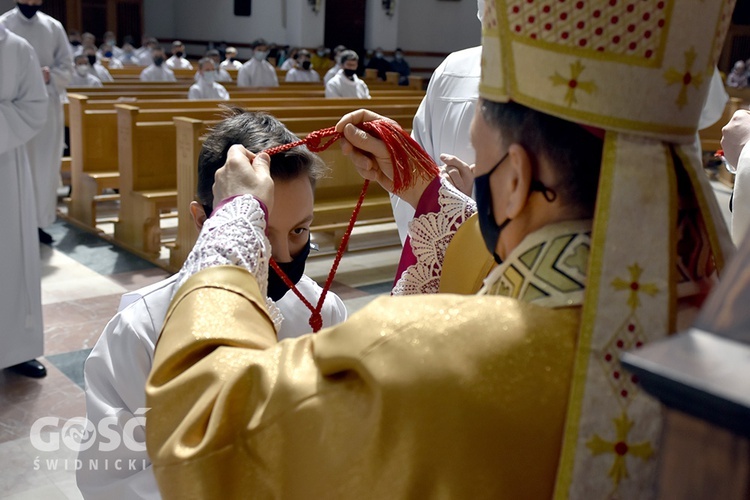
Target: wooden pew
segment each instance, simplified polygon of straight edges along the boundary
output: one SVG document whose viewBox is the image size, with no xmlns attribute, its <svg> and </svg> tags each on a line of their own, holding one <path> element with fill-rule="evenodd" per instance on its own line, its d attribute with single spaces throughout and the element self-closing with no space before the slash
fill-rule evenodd
<svg viewBox="0 0 750 500">
<path fill-rule="evenodd" d="M 160 233 L 159 214 L 166 210 L 177 208 L 177 195 L 176 130 L 173 122 L 139 122 L 139 109 L 132 106 L 118 104 L 118 146 L 120 181 L 120 211 L 118 221 L 115 225 L 115 240 L 120 244 L 137 252 L 152 256 L 157 256 L 160 248 Z M 333 126 L 342 115 L 336 114 L 311 117 L 289 117 L 282 120 L 290 130 L 302 136 L 311 131 Z M 404 127 L 410 126 L 414 111 L 410 110 L 406 114 L 390 116 Z M 338 223 L 334 215 L 324 220 L 330 225 Z M 336 231 L 341 228 L 330 226 L 329 231 Z"/>
<path fill-rule="evenodd" d="M 70 94 L 71 118 L 70 132 L 71 146 L 71 179 L 72 191 L 69 203 L 69 217 L 83 225 L 94 229 L 96 222 L 96 206 L 98 202 L 116 199 L 116 195 L 104 194 L 105 190 L 117 189 L 119 180 L 117 153 L 117 114 L 114 107 L 118 101 L 93 101 L 90 96 Z M 219 104 L 231 104 L 258 110 L 267 110 L 283 115 L 282 107 L 295 108 L 325 107 L 342 114 L 348 109 L 356 109 L 362 104 L 361 100 L 352 99 L 328 100 L 322 97 L 314 98 L 299 97 L 294 99 L 278 98 L 223 101 L 188 101 L 180 100 L 158 101 L 138 101 L 139 108 L 149 108 L 153 106 L 170 107 L 174 117 L 179 114 L 188 115 L 194 108 L 202 111 L 196 118 L 207 119 L 205 113 L 211 113 L 210 108 L 218 109 Z M 379 106 L 397 105 L 416 107 L 420 101 L 418 96 L 403 98 L 379 97 L 367 102 L 369 106 L 387 113 L 396 108 L 383 108 Z M 144 114 L 154 119 L 171 121 L 171 117 Z"/>
<path fill-rule="evenodd" d="M 170 255 L 168 268 L 175 273 L 180 269 L 197 239 L 198 232 L 189 210 L 190 201 L 195 200 L 197 181 L 197 167 L 202 141 L 202 137 L 213 123 L 184 117 L 176 117 L 174 121 L 176 136 L 177 160 L 177 201 L 178 223 L 176 240 L 169 248 Z M 314 219 L 311 231 L 316 233 L 323 232 L 331 234 L 336 244 L 346 227 L 361 190 L 363 181 L 338 146 L 335 145 L 319 154 L 331 170 L 325 178 L 318 181 L 315 192 Z M 371 183 L 357 222 L 358 226 L 376 223 L 393 222 L 393 214 L 388 193 L 375 183 Z"/>
</svg>

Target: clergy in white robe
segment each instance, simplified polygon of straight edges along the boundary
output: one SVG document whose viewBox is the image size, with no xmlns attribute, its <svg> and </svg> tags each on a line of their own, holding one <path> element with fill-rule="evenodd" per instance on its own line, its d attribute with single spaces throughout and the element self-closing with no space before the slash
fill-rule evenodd
<svg viewBox="0 0 750 500">
<path fill-rule="evenodd" d="M 42 69 L 47 68 L 50 75 L 46 86 L 48 97 L 47 119 L 43 129 L 27 145 L 35 196 L 37 220 L 37 227 L 43 228 L 52 224 L 56 218 L 57 188 L 60 183 L 60 170 L 63 147 L 64 121 L 61 95 L 72 77 L 73 67 L 73 60 L 67 36 L 60 22 L 41 12 L 37 12 L 30 18 L 25 17 L 16 7 L 0 16 L 0 22 L 9 30 L 25 39 L 31 44 L 35 51 Z M 6 73 L 3 67 L 3 80 Z"/>
<path fill-rule="evenodd" d="M 163 49 L 158 48 L 153 51 L 152 63 L 142 71 L 140 75 L 140 80 L 146 82 L 176 82 L 176 78 L 173 71 L 164 64 L 165 59 Z"/>
<path fill-rule="evenodd" d="M 478 89 L 481 73 L 481 45 L 452 53 L 438 66 L 430 80 L 426 93 L 414 117 L 412 131 L 412 136 L 439 165 L 444 164 L 439 155 L 446 153 L 458 157 L 469 165 L 475 162 L 475 153 L 470 141 L 470 125 L 478 98 Z M 396 196 L 391 196 L 391 202 L 400 238 L 403 244 L 407 235 L 407 224 L 414 218 L 415 209 Z"/>
<path fill-rule="evenodd" d="M 344 74 L 345 69 L 341 69 L 325 86 L 325 96 L 330 97 L 356 98 L 363 99 L 370 99 L 369 89 L 365 82 L 359 78 L 355 73 L 349 77 Z"/>
<path fill-rule="evenodd" d="M 238 73 L 237 84 L 238 87 L 278 87 L 279 84 L 275 68 L 269 62 L 264 59 L 260 59 L 253 57 L 240 68 Z"/>
<path fill-rule="evenodd" d="M 309 69 L 297 68 L 293 68 L 288 71 L 285 77 L 285 82 L 306 82 L 315 83 L 320 82 L 320 76 L 315 70 Z"/>
<path fill-rule="evenodd" d="M 48 97 L 36 54 L 31 45 L 22 38 L 5 29 L 0 22 L 0 67 L 4 70 L 0 81 L 0 174 L 3 178 L 0 187 L 0 235 L 0 284 L 0 317 L 2 321 L 0 332 L 0 369 L 31 360 L 43 354 L 43 330 L 40 283 L 40 261 L 36 214 L 31 173 L 25 144 L 43 129 L 48 117 Z"/>
</svg>

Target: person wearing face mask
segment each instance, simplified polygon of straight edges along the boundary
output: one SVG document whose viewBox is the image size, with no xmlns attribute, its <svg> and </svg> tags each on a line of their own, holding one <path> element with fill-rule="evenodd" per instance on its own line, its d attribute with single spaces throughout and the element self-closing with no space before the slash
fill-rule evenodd
<svg viewBox="0 0 750 500">
<path fill-rule="evenodd" d="M 403 52 L 400 48 L 396 48 L 394 55 L 394 59 L 390 63 L 392 71 L 395 71 L 399 73 L 399 85 L 406 86 L 409 84 L 410 67 L 406 61 L 403 56 Z"/>
<path fill-rule="evenodd" d="M 102 46 L 100 46 L 100 58 L 105 58 L 110 59 L 114 58 L 119 59 L 122 54 L 122 49 L 117 46 L 117 39 L 115 35 L 112 31 L 108 31 L 104 33 L 103 38 L 104 41 Z M 106 45 L 109 50 L 107 51 L 102 50 Z M 111 52 L 111 55 L 106 55 L 106 52 Z"/>
<path fill-rule="evenodd" d="M 339 56 L 342 67 L 336 75 L 325 86 L 325 96 L 330 98 L 337 97 L 366 99 L 370 99 L 369 89 L 364 81 L 361 80 L 356 74 L 359 58 L 356 52 L 349 50 L 345 50 Z"/>
<path fill-rule="evenodd" d="M 115 427 L 121 431 L 145 404 L 144 387 L 169 302 L 177 289 L 175 276 L 122 296 L 118 312 L 106 326 L 85 364 L 87 418 L 96 424 L 116 412 L 118 418 Z M 313 280 L 304 274 L 305 263 L 310 250 L 309 228 L 312 220 L 314 187 L 316 181 L 325 175 L 326 167 L 318 157 L 302 146 L 276 156 L 272 159 L 271 174 L 275 180 L 276 203 L 268 227 L 268 237 L 273 249 L 272 254 L 299 291 L 313 304 L 317 303 L 322 290 Z M 297 140 L 279 121 L 269 115 L 232 108 L 231 115 L 214 127 L 204 141 L 199 159 L 197 197 L 190 205 L 196 227 L 201 228 L 215 206 L 212 190 L 215 172 L 225 163 L 228 148 L 235 143 L 243 144 L 253 152 Z M 146 451 L 127 450 L 125 446 L 110 452 L 98 451 L 98 443 L 80 452 L 79 457 L 84 465 L 77 471 L 77 483 L 85 498 L 160 498 L 159 493 Z M 279 340 L 296 337 L 311 331 L 309 323 L 310 311 L 269 267 L 268 302 L 282 319 L 276 336 Z M 343 322 L 347 316 L 346 308 L 338 296 L 329 292 L 323 304 L 322 315 L 324 326 L 330 326 Z M 90 459 L 135 461 L 138 469 L 89 469 Z"/>
<path fill-rule="evenodd" d="M 225 60 L 220 63 L 220 69 L 234 69 L 238 70 L 242 67 L 242 63 L 239 61 L 237 59 L 238 52 L 236 48 L 231 46 L 226 48 L 225 54 L 226 56 Z"/>
<path fill-rule="evenodd" d="M 371 69 L 377 69 L 377 78 L 383 81 L 387 80 L 386 79 L 386 72 L 392 71 L 391 65 L 389 61 L 384 57 L 384 53 L 381 47 L 377 47 L 373 55 L 367 63 L 366 68 Z"/>
<path fill-rule="evenodd" d="M 107 69 L 120 69 L 124 67 L 124 66 L 119 57 L 122 57 L 124 51 L 120 50 L 120 55 L 116 57 L 111 45 L 105 43 L 100 46 L 99 51 L 97 54 L 99 61 L 102 66 L 101 61 L 105 61 L 107 65 Z"/>
<path fill-rule="evenodd" d="M 297 58 L 297 66 L 289 70 L 285 77 L 285 81 L 290 82 L 320 82 L 320 74 L 312 68 L 309 51 L 303 49 L 299 51 Z"/>
<path fill-rule="evenodd" d="M 146 82 L 175 82 L 176 78 L 173 71 L 166 66 L 165 61 L 166 60 L 164 51 L 161 47 L 157 47 L 152 52 L 152 64 L 143 70 L 140 75 L 140 80 Z"/>
<path fill-rule="evenodd" d="M 193 69 L 192 64 L 184 57 L 185 53 L 185 49 L 184 44 L 180 41 L 175 40 L 172 44 L 172 55 L 166 62 L 167 67 L 171 69 Z"/>
<path fill-rule="evenodd" d="M 114 80 L 107 68 L 104 67 L 99 61 L 96 49 L 92 47 L 88 47 L 84 49 L 83 55 L 87 57 L 90 67 L 90 73 L 103 82 L 112 82 Z"/>
<path fill-rule="evenodd" d="M 153 53 L 157 48 L 162 49 L 157 39 L 152 37 L 148 37 L 145 46 L 143 46 L 139 49 L 138 62 L 139 66 L 148 66 L 152 64 L 154 59 Z"/>
<path fill-rule="evenodd" d="M 268 46 L 264 39 L 257 39 L 251 45 L 253 52 L 253 57 L 243 65 L 238 72 L 237 87 L 278 87 L 279 83 L 274 66 L 265 60 L 268 55 Z"/>
<path fill-rule="evenodd" d="M 216 82 L 231 82 L 232 80 L 231 76 L 225 69 L 221 67 L 220 62 L 221 60 L 219 51 L 216 49 L 210 49 L 205 52 L 204 58 L 209 58 L 213 60 L 216 71 Z M 197 82 L 200 75 L 200 70 L 195 75 L 195 81 Z"/>
<path fill-rule="evenodd" d="M 45 82 L 49 99 L 48 106 L 48 118 L 42 131 L 31 139 L 27 145 L 33 180 L 40 242 L 48 244 L 53 242 L 52 236 L 42 229 L 55 222 L 57 205 L 57 189 L 60 184 L 60 170 L 64 139 L 64 122 L 62 98 L 73 74 L 73 60 L 67 35 L 60 22 L 38 10 L 42 7 L 42 0 L 16 0 L 16 7 L 0 16 L 0 22 L 9 30 L 27 40 L 34 48 L 41 66 L 40 71 Z"/>
<path fill-rule="evenodd" d="M 280 67 L 281 71 L 289 71 L 297 66 L 298 57 L 299 49 L 295 47 L 291 49 L 289 55 L 282 63 Z"/>
<path fill-rule="evenodd" d="M 70 45 L 71 52 L 73 56 L 75 56 L 81 53 L 82 49 L 81 33 L 77 30 L 68 30 L 68 37 Z"/>
<path fill-rule="evenodd" d="M 328 83 L 338 72 L 342 68 L 340 60 L 340 53 L 348 49 L 343 45 L 339 45 L 334 48 L 334 54 L 333 58 L 335 63 L 325 74 L 323 79 L 324 85 Z M 317 68 L 313 63 L 313 67 L 317 69 Z"/>
<path fill-rule="evenodd" d="M 321 44 L 311 56 L 312 65 L 318 72 L 327 71 L 334 65 L 334 61 L 330 58 L 330 50 Z"/>
<path fill-rule="evenodd" d="M 75 72 L 70 83 L 70 87 L 86 87 L 99 88 L 103 86 L 102 81 L 94 74 L 94 70 L 89 61 L 89 56 L 82 54 L 74 58 Z"/>
<path fill-rule="evenodd" d="M 230 96 L 225 87 L 216 82 L 217 76 L 217 72 L 215 69 L 215 63 L 213 59 L 206 57 L 199 61 L 199 72 L 197 78 L 197 82 L 190 87 L 188 95 L 188 100 L 213 99 L 228 100 Z"/>
</svg>

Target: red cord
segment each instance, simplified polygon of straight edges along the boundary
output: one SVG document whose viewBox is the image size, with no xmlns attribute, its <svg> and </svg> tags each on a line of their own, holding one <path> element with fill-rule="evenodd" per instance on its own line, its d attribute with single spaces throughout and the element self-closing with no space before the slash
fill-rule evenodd
<svg viewBox="0 0 750 500">
<path fill-rule="evenodd" d="M 438 167 L 425 151 L 405 132 L 393 122 L 385 119 L 361 123 L 360 127 L 372 135 L 384 141 L 388 149 L 394 168 L 394 192 L 397 193 L 413 185 L 415 181 L 415 175 L 430 180 L 439 173 Z M 322 317 L 321 313 L 325 298 L 331 286 L 362 206 L 370 181 L 365 180 L 359 198 L 350 218 L 349 223 L 339 246 L 331 269 L 318 302 L 314 307 L 302 294 L 278 265 L 272 257 L 269 264 L 277 274 L 312 313 L 309 322 L 314 332 L 318 332 L 322 327 Z M 270 156 L 305 144 L 313 152 L 323 151 L 343 136 L 332 127 L 310 133 L 305 139 L 271 148 L 265 151 Z M 326 137 L 331 137 L 329 141 L 322 142 Z"/>
</svg>

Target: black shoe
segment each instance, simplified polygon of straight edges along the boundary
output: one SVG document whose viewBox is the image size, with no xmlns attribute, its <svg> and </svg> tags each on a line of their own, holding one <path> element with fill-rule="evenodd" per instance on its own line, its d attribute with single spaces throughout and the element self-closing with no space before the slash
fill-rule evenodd
<svg viewBox="0 0 750 500">
<path fill-rule="evenodd" d="M 54 240 L 52 236 L 48 233 L 40 228 L 38 228 L 38 235 L 40 243 L 50 245 L 52 244 Z"/>
<path fill-rule="evenodd" d="M 8 367 L 8 370 L 27 377 L 36 378 L 44 378 L 47 374 L 46 368 L 38 360 L 33 359 L 28 361 Z"/>
</svg>

